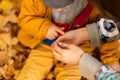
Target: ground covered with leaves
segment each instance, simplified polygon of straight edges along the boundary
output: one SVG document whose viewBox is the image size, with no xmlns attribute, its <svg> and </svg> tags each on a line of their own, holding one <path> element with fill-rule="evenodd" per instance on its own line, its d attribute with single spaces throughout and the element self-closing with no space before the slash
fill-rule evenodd
<svg viewBox="0 0 120 80">
<path fill-rule="evenodd" d="M 22 68 L 24 64 L 24 62 L 26 59 L 30 51 L 30 49 L 25 47 L 19 43 L 18 39 L 17 38 L 17 33 L 19 29 L 19 27 L 17 23 L 16 22 L 17 16 L 19 12 L 20 2 L 20 0 L 0 0 L 0 80 L 14 80 L 17 75 Z"/>
</svg>

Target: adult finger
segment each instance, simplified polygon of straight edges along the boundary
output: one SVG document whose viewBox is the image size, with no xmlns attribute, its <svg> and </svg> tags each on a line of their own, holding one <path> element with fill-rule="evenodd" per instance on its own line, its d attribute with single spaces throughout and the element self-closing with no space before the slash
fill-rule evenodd
<svg viewBox="0 0 120 80">
<path fill-rule="evenodd" d="M 55 51 L 61 55 L 62 52 L 63 54 L 64 49 L 63 49 L 59 46 L 57 45 L 59 44 L 54 44 L 53 48 Z"/>
<path fill-rule="evenodd" d="M 52 49 L 53 53 L 55 58 L 61 61 L 62 60 L 62 56 L 56 51 L 54 50 L 56 49 Z"/>
<path fill-rule="evenodd" d="M 58 44 L 61 48 L 66 49 L 67 49 L 71 48 L 72 44 L 60 42 Z"/>
<path fill-rule="evenodd" d="M 64 35 L 57 38 L 59 39 L 56 40 L 57 44 L 59 42 L 64 42 L 65 40 L 65 36 Z"/>
</svg>

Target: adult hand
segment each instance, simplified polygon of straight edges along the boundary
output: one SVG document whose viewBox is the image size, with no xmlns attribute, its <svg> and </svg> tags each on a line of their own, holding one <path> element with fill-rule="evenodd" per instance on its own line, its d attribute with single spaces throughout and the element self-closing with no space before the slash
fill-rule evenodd
<svg viewBox="0 0 120 80">
<path fill-rule="evenodd" d="M 120 72 L 120 64 L 118 63 L 119 64 L 114 64 L 110 65 L 114 70 Z"/>
<path fill-rule="evenodd" d="M 59 34 L 63 35 L 64 33 L 63 29 L 58 27 L 57 26 L 53 24 L 54 25 L 51 25 L 48 29 L 46 34 L 46 38 L 52 40 L 59 36 Z"/>
<path fill-rule="evenodd" d="M 67 32 L 58 38 L 53 44 L 55 44 L 59 42 L 71 43 L 77 45 L 78 45 L 84 41 L 87 40 L 89 40 L 89 36 L 87 28 L 85 27 L 86 28 L 81 28 L 76 30 L 72 30 Z"/>
<path fill-rule="evenodd" d="M 59 43 L 52 46 L 52 48 L 55 58 L 65 63 L 70 64 L 78 64 L 81 56 L 84 54 L 84 51 L 78 47 L 72 44 L 64 43 L 59 42 Z"/>
</svg>

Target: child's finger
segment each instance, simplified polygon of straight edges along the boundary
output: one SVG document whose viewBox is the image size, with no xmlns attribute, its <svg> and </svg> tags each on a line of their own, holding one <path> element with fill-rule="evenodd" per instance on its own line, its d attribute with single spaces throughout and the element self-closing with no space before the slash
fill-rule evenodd
<svg viewBox="0 0 120 80">
<path fill-rule="evenodd" d="M 53 33 L 54 37 L 58 37 L 58 33 L 56 32 Z"/>
<path fill-rule="evenodd" d="M 58 28 L 56 30 L 59 34 L 63 35 L 64 33 L 64 31 Z"/>
<path fill-rule="evenodd" d="M 63 30 L 66 28 L 63 27 L 59 29 Z"/>
</svg>

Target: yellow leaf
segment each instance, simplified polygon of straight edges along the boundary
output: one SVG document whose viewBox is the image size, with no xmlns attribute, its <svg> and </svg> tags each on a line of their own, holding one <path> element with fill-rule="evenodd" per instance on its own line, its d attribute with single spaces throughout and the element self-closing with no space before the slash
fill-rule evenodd
<svg viewBox="0 0 120 80">
<path fill-rule="evenodd" d="M 12 1 L 8 0 L 2 0 L 0 4 L 0 9 L 4 10 L 3 11 L 4 16 L 5 15 L 8 14 L 13 5 Z"/>
</svg>

